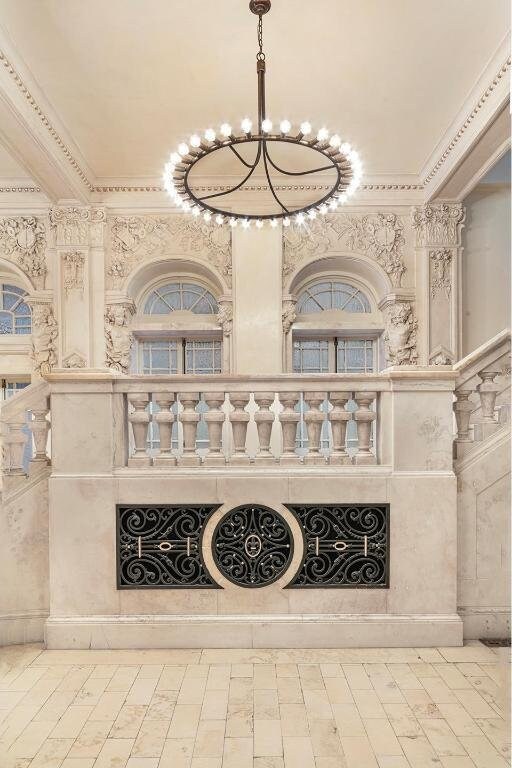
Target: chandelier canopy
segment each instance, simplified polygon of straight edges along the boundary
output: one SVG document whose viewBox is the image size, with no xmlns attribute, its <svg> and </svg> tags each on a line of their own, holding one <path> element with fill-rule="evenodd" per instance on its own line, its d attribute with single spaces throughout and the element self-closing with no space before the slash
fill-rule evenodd
<svg viewBox="0 0 512 768">
<path fill-rule="evenodd" d="M 316 133 L 309 122 L 304 121 L 295 130 L 289 120 L 282 120 L 277 129 L 266 115 L 265 96 L 266 59 L 263 50 L 263 15 L 270 10 L 272 0 L 251 0 L 249 8 L 258 18 L 258 51 L 257 55 L 258 109 L 256 126 L 248 116 L 241 121 L 240 130 L 235 130 L 229 123 L 223 123 L 217 131 L 209 127 L 203 135 L 193 134 L 171 154 L 164 171 L 164 182 L 166 190 L 181 208 L 195 216 L 202 215 L 205 221 L 235 227 L 239 224 L 248 229 L 253 222 L 260 229 L 265 221 L 275 228 L 280 220 L 285 227 L 292 221 L 300 224 L 332 211 L 345 202 L 360 184 L 362 173 L 361 163 L 357 152 L 336 133 L 332 134 L 323 126 Z M 310 175 L 316 180 L 308 189 L 313 191 L 314 197 L 300 207 L 287 202 L 283 193 L 290 188 L 290 179 L 307 181 Z M 250 180 L 255 181 L 258 168 L 262 170 L 263 188 L 268 194 L 268 200 L 259 212 L 253 199 L 243 201 Z M 224 169 L 225 182 L 218 191 L 204 193 L 204 179 L 210 175 L 213 167 L 217 174 L 220 167 Z"/>
</svg>

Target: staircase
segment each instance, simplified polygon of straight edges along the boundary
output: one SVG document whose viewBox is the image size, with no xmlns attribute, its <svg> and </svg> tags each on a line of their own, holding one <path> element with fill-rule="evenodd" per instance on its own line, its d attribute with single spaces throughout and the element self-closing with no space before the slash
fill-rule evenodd
<svg viewBox="0 0 512 768">
<path fill-rule="evenodd" d="M 458 541 L 458 610 L 464 621 L 464 632 L 466 638 L 490 638 L 505 637 L 510 634 L 510 374 L 510 331 L 503 331 L 456 364 L 454 368 L 458 374 L 456 385 L 454 410 L 457 424 L 457 437 L 454 443 L 454 469 L 457 475 Z"/>
</svg>

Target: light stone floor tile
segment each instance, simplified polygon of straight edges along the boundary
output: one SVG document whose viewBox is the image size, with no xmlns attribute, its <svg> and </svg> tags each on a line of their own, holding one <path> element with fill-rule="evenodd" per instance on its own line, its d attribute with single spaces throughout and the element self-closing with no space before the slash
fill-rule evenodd
<svg viewBox="0 0 512 768">
<path fill-rule="evenodd" d="M 363 765 L 366 768 L 378 768 L 378 764 L 376 758 L 369 741 L 366 736 L 356 736 L 354 737 L 342 737 L 341 742 L 347 766 L 347 768 L 362 768 Z"/>
<path fill-rule="evenodd" d="M 41 746 L 55 726 L 54 722 L 48 722 L 43 721 L 39 722 L 31 722 L 23 731 L 10 748 L 9 752 L 13 757 L 28 758 L 34 758 Z"/>
<path fill-rule="evenodd" d="M 228 700 L 228 690 L 206 690 L 202 704 L 201 715 L 201 720 L 225 720 L 227 716 Z"/>
<path fill-rule="evenodd" d="M 374 690 L 370 679 L 368 676 L 362 664 L 343 664 L 342 668 L 349 685 L 352 690 Z"/>
<path fill-rule="evenodd" d="M 277 680 L 278 698 L 280 703 L 301 703 L 303 700 L 302 690 L 299 678 L 291 677 L 278 677 Z"/>
<path fill-rule="evenodd" d="M 431 717 L 435 718 L 441 716 L 439 708 L 433 701 L 429 695 L 425 690 L 410 690 L 408 691 L 404 691 L 404 696 L 415 717 Z"/>
<path fill-rule="evenodd" d="M 423 735 L 422 730 L 410 707 L 406 704 L 397 703 L 399 704 L 391 703 L 393 704 L 384 704 L 385 711 L 391 725 L 397 737 L 402 737 L 415 738 Z"/>
<path fill-rule="evenodd" d="M 263 757 L 266 756 L 282 756 L 283 752 L 281 726 L 281 722 L 279 719 L 273 720 L 259 720 L 255 718 L 254 723 L 254 755 Z"/>
<path fill-rule="evenodd" d="M 96 758 L 101 750 L 104 742 L 111 733 L 111 729 L 113 724 L 111 721 L 88 721 L 84 726 L 72 746 L 69 752 L 69 757 L 78 758 Z"/>
<path fill-rule="evenodd" d="M 79 734 L 94 708 L 91 706 L 70 706 L 63 715 L 51 732 L 51 738 L 76 738 Z"/>
<path fill-rule="evenodd" d="M 252 737 L 253 733 L 253 707 L 252 703 L 249 704 L 229 703 L 226 724 L 226 737 L 233 738 L 243 738 Z"/>
<path fill-rule="evenodd" d="M 229 703 L 252 704 L 253 700 L 253 694 L 254 690 L 253 685 L 253 680 L 246 678 L 232 678 L 230 684 L 228 699 Z"/>
<path fill-rule="evenodd" d="M 260 664 L 254 666 L 254 690 L 260 690 L 277 689 L 277 683 L 275 665 L 271 664 Z"/>
<path fill-rule="evenodd" d="M 76 697 L 74 692 L 60 691 L 56 691 L 49 696 L 45 703 L 37 713 L 34 718 L 35 721 L 52 721 L 56 723 L 63 715 Z"/>
<path fill-rule="evenodd" d="M 452 664 L 444 663 L 442 664 L 435 664 L 434 668 L 438 674 L 451 689 L 471 689 L 471 683 L 463 673 Z"/>
<path fill-rule="evenodd" d="M 197 705 L 176 705 L 172 718 L 168 733 L 167 738 L 195 738 L 199 721 L 201 708 Z"/>
<path fill-rule="evenodd" d="M 89 677 L 85 682 L 82 687 L 77 693 L 75 698 L 74 703 L 78 705 L 87 705 L 91 704 L 95 705 L 99 703 L 99 699 L 104 692 L 108 684 L 109 680 L 107 679 Z"/>
<path fill-rule="evenodd" d="M 460 703 L 439 704 L 439 709 L 443 718 L 444 718 L 456 736 L 480 736 L 481 732 L 479 726 Z"/>
<path fill-rule="evenodd" d="M 355 704 L 334 704 L 332 707 L 333 714 L 340 736 L 347 737 L 357 736 L 359 737 L 367 735 L 361 718 L 358 710 Z"/>
<path fill-rule="evenodd" d="M 222 758 L 218 757 L 192 757 L 191 768 L 222 768 Z"/>
<path fill-rule="evenodd" d="M 190 768 L 193 753 L 194 743 L 194 738 L 178 738 L 174 739 L 166 739 L 159 764 L 159 768 Z"/>
<path fill-rule="evenodd" d="M 351 690 L 347 681 L 344 677 L 330 677 L 325 679 L 325 688 L 327 692 L 328 698 L 331 704 L 338 704 L 353 703 L 354 699 Z"/>
<path fill-rule="evenodd" d="M 342 753 L 341 743 L 337 726 L 335 720 L 312 720 L 309 725 L 311 740 L 315 759 L 318 763 L 318 758 L 327 757 L 337 757 L 341 759 Z"/>
<path fill-rule="evenodd" d="M 370 718 L 363 720 L 369 741 L 376 756 L 399 756 L 403 754 L 402 750 L 392 727 L 387 719 Z"/>
<path fill-rule="evenodd" d="M 509 724 L 500 719 L 477 719 L 476 724 L 487 737 L 497 750 L 501 754 L 505 757 L 510 760 L 511 748 L 511 736 Z M 472 734 L 476 736 L 481 734 Z"/>
<path fill-rule="evenodd" d="M 409 664 L 389 664 L 388 668 L 393 678 L 400 689 L 401 690 L 409 690 L 422 689 L 423 687 L 417 676 L 413 673 Z"/>
<path fill-rule="evenodd" d="M 94 759 L 80 758 L 71 758 L 67 757 L 61 765 L 61 768 L 92 768 L 95 763 Z"/>
<path fill-rule="evenodd" d="M 284 768 L 284 759 L 281 757 L 277 757 L 254 757 L 253 768 Z M 318 763 L 316 768 L 319 768 Z"/>
<path fill-rule="evenodd" d="M 379 768 L 410 768 L 410 764 L 404 756 L 382 756 L 377 758 Z"/>
<path fill-rule="evenodd" d="M 222 768 L 253 768 L 253 738 L 226 738 L 224 742 L 224 749 L 222 763 Z"/>
<path fill-rule="evenodd" d="M 442 768 L 475 768 L 475 763 L 468 757 L 456 756 L 450 756 L 446 757 L 440 757 Z"/>
<path fill-rule="evenodd" d="M 320 665 L 316 664 L 308 664 L 310 665 L 299 664 L 298 668 L 301 686 L 303 690 L 324 690 L 325 686 L 323 676 L 321 672 Z"/>
<path fill-rule="evenodd" d="M 467 690 L 461 691 L 456 690 L 454 693 L 458 700 L 464 707 L 471 717 L 476 718 L 491 718 L 496 717 L 496 713 L 488 703 L 480 695 L 476 690 L 466 691 Z"/>
<path fill-rule="evenodd" d="M 231 668 L 231 677 L 236 678 L 240 677 L 243 678 L 253 678 L 253 664 L 233 664 Z"/>
<path fill-rule="evenodd" d="M 315 764 L 316 768 L 347 768 L 347 764 L 344 755 L 340 755 L 335 757 L 325 757 L 315 756 Z"/>
<path fill-rule="evenodd" d="M 311 739 L 308 737 L 283 737 L 284 763 L 286 768 L 315 768 L 315 761 Z"/>
<path fill-rule="evenodd" d="M 142 664 L 137 675 L 138 679 L 159 679 L 163 671 L 163 665 L 159 664 Z"/>
<path fill-rule="evenodd" d="M 331 704 L 326 691 L 310 690 L 306 690 L 304 693 L 304 700 L 309 720 L 316 719 L 333 719 L 333 713 Z"/>
<path fill-rule="evenodd" d="M 260 720 L 272 720 L 279 719 L 279 704 L 277 691 L 270 690 L 260 691 L 254 690 L 254 718 Z"/>
<path fill-rule="evenodd" d="M 159 760 L 158 758 L 150 758 L 130 757 L 126 764 L 126 768 L 158 768 Z"/>
<path fill-rule="evenodd" d="M 341 677 L 345 677 L 340 663 L 325 663 L 320 665 L 321 673 L 324 678 Z"/>
<path fill-rule="evenodd" d="M 374 691 L 360 691 L 358 690 L 353 692 L 355 702 L 360 714 L 361 718 L 385 718 L 385 712 L 377 695 Z"/>
<path fill-rule="evenodd" d="M 72 691 L 76 693 L 80 690 L 92 673 L 94 667 L 87 665 L 81 666 L 73 666 L 69 672 L 64 677 L 59 684 L 57 690 L 64 691 Z"/>
<path fill-rule="evenodd" d="M 111 727 L 110 738 L 136 738 L 143 720 L 146 714 L 147 707 L 143 705 L 128 705 L 124 704 L 120 710 L 115 721 Z M 91 721 L 94 722 L 102 722 L 100 721 Z"/>
<path fill-rule="evenodd" d="M 94 763 L 94 768 L 125 768 L 127 762 L 131 752 L 133 744 L 133 739 L 106 739 L 98 757 Z"/>
<path fill-rule="evenodd" d="M 435 704 L 444 703 L 452 703 L 457 701 L 455 694 L 441 678 L 424 678 L 422 681 L 423 686 Z"/>
<path fill-rule="evenodd" d="M 209 670 L 207 681 L 207 690 L 212 691 L 214 690 L 219 691 L 229 691 L 229 686 L 231 674 L 231 670 L 230 665 L 212 665 Z"/>
<path fill-rule="evenodd" d="M 138 757 L 160 757 L 169 728 L 171 720 L 144 720 L 139 731 L 133 747 L 132 754 Z"/>
<path fill-rule="evenodd" d="M 306 709 L 304 704 L 289 703 L 291 704 L 280 704 L 280 714 L 282 735 L 289 737 L 309 737 L 310 733 Z"/>
<path fill-rule="evenodd" d="M 119 666 L 107 685 L 106 691 L 111 692 L 122 692 L 127 693 L 133 684 L 137 676 L 138 671 L 138 667 L 130 666 Z"/>
<path fill-rule="evenodd" d="M 203 720 L 199 722 L 193 754 L 194 757 L 222 757 L 225 732 L 225 720 Z"/>
<path fill-rule="evenodd" d="M 296 664 L 286 664 L 276 664 L 276 674 L 278 678 L 294 678 L 299 676 L 298 667 Z"/>
<path fill-rule="evenodd" d="M 502 756 L 498 752 L 485 736 L 477 737 L 469 736 L 471 737 L 460 737 L 460 740 L 466 751 L 477 767 L 478 768 L 509 768 L 510 763 Z"/>
<path fill-rule="evenodd" d="M 417 738 L 400 737 L 399 742 L 412 768 L 439 768 L 439 759 L 425 736 Z"/>
<path fill-rule="evenodd" d="M 137 678 L 132 685 L 126 698 L 126 705 L 148 705 L 150 702 L 156 687 L 159 678 Z M 181 702 L 184 703 L 195 703 L 193 702 Z"/>
<path fill-rule="evenodd" d="M 118 667 L 118 665 L 96 665 L 91 674 L 91 679 L 105 679 L 109 680 L 112 678 Z"/>
<path fill-rule="evenodd" d="M 159 679 L 157 685 L 157 690 L 172 691 L 179 691 L 185 675 L 186 667 L 178 665 L 172 666 L 165 666 Z"/>
<path fill-rule="evenodd" d="M 173 691 L 158 691 L 153 694 L 145 716 L 147 720 L 170 720 L 172 716 L 177 699 L 177 692 Z"/>
<path fill-rule="evenodd" d="M 63 760 L 68 754 L 73 744 L 73 739 L 49 739 L 44 742 L 31 762 L 32 768 L 59 768 Z"/>
<path fill-rule="evenodd" d="M 437 677 L 438 675 L 431 663 L 420 662 L 418 663 L 409 663 L 412 672 L 418 677 Z"/>
<path fill-rule="evenodd" d="M 440 756 L 464 756 L 466 753 L 462 745 L 444 719 L 420 719 L 419 722 L 436 753 Z"/>
</svg>

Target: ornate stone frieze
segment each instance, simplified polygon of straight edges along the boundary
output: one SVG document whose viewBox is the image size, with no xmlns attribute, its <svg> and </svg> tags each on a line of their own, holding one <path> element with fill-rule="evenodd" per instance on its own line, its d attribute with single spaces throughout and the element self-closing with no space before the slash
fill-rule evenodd
<svg viewBox="0 0 512 768">
<path fill-rule="evenodd" d="M 441 293 L 448 299 L 450 298 L 452 286 L 452 253 L 450 249 L 440 249 L 442 250 L 430 251 L 430 258 L 431 271 L 430 278 L 430 288 L 431 298 L 433 299 Z"/>
<path fill-rule="evenodd" d="M 56 241 L 57 245 L 89 245 L 91 241 L 95 244 L 97 225 L 100 225 L 106 221 L 106 216 L 104 208 L 72 207 L 55 207 L 50 210 L 50 221 L 52 225 L 56 230 Z M 94 231 L 95 235 L 91 235 Z"/>
<path fill-rule="evenodd" d="M 132 302 L 128 301 L 108 304 L 105 311 L 106 366 L 110 368 L 124 373 L 128 372 L 130 364 L 130 356 L 133 339 L 133 335 L 130 327 L 130 323 L 134 310 Z"/>
<path fill-rule="evenodd" d="M 8 218 L 0 219 L 0 251 L 20 267 L 31 280 L 36 290 L 44 289 L 47 270 L 45 258 L 46 238 L 45 226 L 41 219 L 33 216 L 25 217 Z"/>
<path fill-rule="evenodd" d="M 28 300 L 32 308 L 32 346 L 31 355 L 36 373 L 43 375 L 50 373 L 52 369 L 57 363 L 57 349 L 58 325 L 54 315 L 52 304 L 47 301 L 39 301 L 35 299 Z"/>
<path fill-rule="evenodd" d="M 84 286 L 84 275 L 85 253 L 77 251 L 70 251 L 62 255 L 64 272 L 64 288 L 67 294 L 73 290 L 77 290 L 83 292 Z"/>
<path fill-rule="evenodd" d="M 282 309 L 282 323 L 283 333 L 286 335 L 290 330 L 297 317 L 296 310 L 297 299 L 293 296 L 289 295 L 284 297 L 283 296 Z"/>
<path fill-rule="evenodd" d="M 76 352 L 73 352 L 64 359 L 63 363 L 63 367 L 67 369 L 81 369 L 86 367 L 86 361 L 84 357 L 80 354 Z"/>
<path fill-rule="evenodd" d="M 198 219 L 186 216 L 169 215 L 160 217 L 152 216 L 115 217 L 112 221 L 110 230 L 111 248 L 106 260 L 106 279 L 108 288 L 118 288 L 124 279 L 137 264 L 158 255 L 192 255 L 214 266 L 224 278 L 227 285 L 231 285 L 232 260 L 230 231 L 224 227 L 214 227 Z"/>
<path fill-rule="evenodd" d="M 417 344 L 417 330 L 418 326 L 412 303 L 408 301 L 384 302 L 385 328 L 384 338 L 387 360 L 390 365 L 415 365 L 418 359 Z"/>
<path fill-rule="evenodd" d="M 453 355 L 447 348 L 442 345 L 438 345 L 431 353 L 429 359 L 429 364 L 438 366 L 439 365 L 453 365 Z"/>
<path fill-rule="evenodd" d="M 293 272 L 297 264 L 304 260 L 330 252 L 345 250 L 363 253 L 374 259 L 387 273 L 393 286 L 400 287 L 406 270 L 403 260 L 403 248 L 405 241 L 403 234 L 403 220 L 395 213 L 377 213 L 360 216 L 341 214 L 326 215 L 322 220 L 316 219 L 303 226 L 292 224 L 283 230 L 284 251 L 283 262 L 283 278 Z"/>
<path fill-rule="evenodd" d="M 217 314 L 217 320 L 222 329 L 224 336 L 229 336 L 232 334 L 233 322 L 233 316 L 232 299 L 219 300 L 219 310 Z"/>
<path fill-rule="evenodd" d="M 416 230 L 416 246 L 427 246 L 460 245 L 460 230 L 465 218 L 465 210 L 461 204 L 437 203 L 415 208 L 413 214 L 413 224 Z"/>
</svg>

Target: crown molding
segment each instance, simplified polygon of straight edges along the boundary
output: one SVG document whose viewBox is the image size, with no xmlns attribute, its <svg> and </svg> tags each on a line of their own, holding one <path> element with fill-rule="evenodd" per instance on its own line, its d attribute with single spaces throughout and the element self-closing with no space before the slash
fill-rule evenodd
<svg viewBox="0 0 512 768">
<path fill-rule="evenodd" d="M 511 65 L 510 46 L 510 30 L 484 69 L 476 84 L 468 95 L 463 105 L 427 160 L 420 174 L 425 190 L 425 201 L 433 199 L 465 156 L 469 153 L 479 138 L 489 127 L 503 109 L 509 100 L 510 92 L 510 69 Z"/>
</svg>

